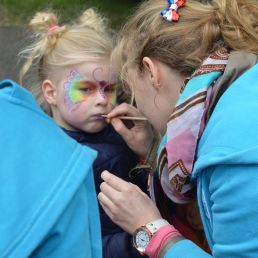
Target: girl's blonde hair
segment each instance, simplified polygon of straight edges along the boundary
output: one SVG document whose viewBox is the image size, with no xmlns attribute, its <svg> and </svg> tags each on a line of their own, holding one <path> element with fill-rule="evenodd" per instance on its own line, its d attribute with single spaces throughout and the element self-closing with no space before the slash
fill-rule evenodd
<svg viewBox="0 0 258 258">
<path fill-rule="evenodd" d="M 140 5 L 135 13 L 129 20 L 122 30 L 117 42 L 117 45 L 113 52 L 112 57 L 113 62 L 117 70 L 120 71 L 120 77 L 124 83 L 128 83 L 127 73 L 129 68 L 135 68 L 139 71 L 143 70 L 142 58 L 146 56 L 154 58 L 187 76 L 191 74 L 211 52 L 223 46 L 231 50 L 235 50 L 258 54 L 258 0 L 218 0 L 208 1 L 186 0 L 186 5 L 179 9 L 179 22 L 168 22 L 159 14 L 162 10 L 168 7 L 166 0 L 150 0 L 144 2 Z"/>
<path fill-rule="evenodd" d="M 43 110 L 50 114 L 50 108 L 44 100 L 41 88 L 41 84 L 46 78 L 54 81 L 63 78 L 57 78 L 56 74 L 61 71 L 66 67 L 79 64 L 88 61 L 92 62 L 109 58 L 113 47 L 113 43 L 112 38 L 107 29 L 107 20 L 92 9 L 88 9 L 79 17 L 78 22 L 69 25 L 59 26 L 57 15 L 52 12 L 38 12 L 30 22 L 29 24 L 34 32 L 32 35 L 33 43 L 20 53 L 21 57 L 26 59 L 20 73 L 20 82 L 21 84 L 25 76 L 32 67 L 36 67 L 37 77 L 37 82 L 30 86 L 30 89 L 37 99 Z"/>
</svg>

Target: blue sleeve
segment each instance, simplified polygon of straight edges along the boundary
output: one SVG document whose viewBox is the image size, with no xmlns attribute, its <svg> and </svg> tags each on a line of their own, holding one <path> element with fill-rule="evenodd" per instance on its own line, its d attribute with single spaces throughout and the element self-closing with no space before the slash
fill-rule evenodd
<svg viewBox="0 0 258 258">
<path fill-rule="evenodd" d="M 191 241 L 185 240 L 179 242 L 168 251 L 165 258 L 206 258 L 210 257 L 221 258 L 229 257 L 240 258 L 258 258 L 258 222 L 258 190 L 258 165 L 220 165 L 202 172 L 203 175 L 201 179 L 205 193 L 209 193 L 209 198 L 205 197 L 209 210 L 206 209 L 206 213 L 210 212 L 209 217 L 211 221 L 205 225 L 210 228 L 210 241 L 212 241 L 212 249 L 213 257 L 205 253 Z"/>
<path fill-rule="evenodd" d="M 213 241 L 213 255 L 217 258 L 227 257 L 242 258 L 257 258 L 258 256 L 258 201 L 258 165 L 253 165 L 223 165 L 217 166 L 214 170 L 207 173 L 207 186 L 209 187 L 211 207 L 212 232 L 211 237 Z"/>
<path fill-rule="evenodd" d="M 164 258 L 211 258 L 212 256 L 203 251 L 203 250 L 192 242 L 188 240 L 183 240 L 178 242 L 174 245 L 171 248 L 166 254 Z"/>
<path fill-rule="evenodd" d="M 63 257 L 86 258 L 84 257 L 98 258 L 102 258 L 101 249 L 101 244 L 99 218 L 97 210 L 95 189 L 92 183 L 91 173 L 89 173 L 87 180 L 78 190 L 69 204 L 62 214 L 60 218 L 49 233 L 45 239 L 30 257 L 41 258 Z"/>
</svg>

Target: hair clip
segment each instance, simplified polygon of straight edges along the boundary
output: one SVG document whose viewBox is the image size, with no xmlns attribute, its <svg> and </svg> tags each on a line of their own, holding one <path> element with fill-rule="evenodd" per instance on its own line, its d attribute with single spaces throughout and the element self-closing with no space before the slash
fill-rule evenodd
<svg viewBox="0 0 258 258">
<path fill-rule="evenodd" d="M 185 5 L 186 1 L 187 0 L 167 0 L 169 7 L 165 9 L 161 12 L 162 17 L 166 20 L 170 22 L 174 21 L 178 21 L 179 19 L 178 8 L 179 8 Z"/>
<path fill-rule="evenodd" d="M 59 25 L 55 24 L 53 25 L 48 29 L 47 34 L 50 35 L 52 34 L 52 32 L 59 28 Z"/>
</svg>

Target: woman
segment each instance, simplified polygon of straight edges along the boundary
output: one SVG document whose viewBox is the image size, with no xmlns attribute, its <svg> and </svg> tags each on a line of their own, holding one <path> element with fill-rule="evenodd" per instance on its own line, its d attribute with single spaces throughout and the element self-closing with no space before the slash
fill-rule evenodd
<svg viewBox="0 0 258 258">
<path fill-rule="evenodd" d="M 257 183 L 258 118 L 253 110 L 258 108 L 257 96 L 258 92 L 257 76 L 258 72 L 257 58 L 258 52 L 258 2 L 254 0 L 215 0 L 204 3 L 197 1 L 169 1 L 168 7 L 164 0 L 151 0 L 143 3 L 124 27 L 113 55 L 114 62 L 123 82 L 129 86 L 134 95 L 138 110 L 124 104 L 113 110 L 108 116 L 115 129 L 122 135 L 132 149 L 141 155 L 146 155 L 151 144 L 151 130 L 145 123 L 137 123 L 130 130 L 116 117 L 122 115 L 139 116 L 141 112 L 162 136 L 157 157 L 157 170 L 150 178 L 150 190 L 151 200 L 136 187 L 115 177 L 106 171 L 102 173 L 103 182 L 99 196 L 100 203 L 111 219 L 133 236 L 136 249 L 150 257 L 199 257 L 257 257 L 258 226 Z M 207 239 L 210 250 L 204 245 Z M 195 206 L 197 198 L 199 211 Z M 206 236 L 202 234 L 202 224 Z M 197 220 L 200 212 L 201 222 Z"/>
</svg>

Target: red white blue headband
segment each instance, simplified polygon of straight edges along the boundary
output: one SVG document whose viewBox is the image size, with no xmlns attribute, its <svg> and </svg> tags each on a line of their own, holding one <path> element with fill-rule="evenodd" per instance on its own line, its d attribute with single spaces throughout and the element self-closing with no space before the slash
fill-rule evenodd
<svg viewBox="0 0 258 258">
<path fill-rule="evenodd" d="M 165 9 L 161 12 L 162 17 L 166 20 L 170 22 L 178 21 L 179 19 L 178 9 L 183 6 L 185 5 L 186 0 L 167 0 L 169 7 Z"/>
</svg>

